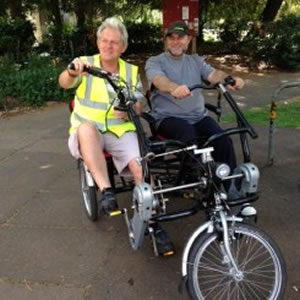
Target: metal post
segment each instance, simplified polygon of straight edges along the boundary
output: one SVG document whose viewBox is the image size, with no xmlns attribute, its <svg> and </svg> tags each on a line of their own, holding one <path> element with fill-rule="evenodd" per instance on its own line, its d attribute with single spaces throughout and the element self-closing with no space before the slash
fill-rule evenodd
<svg viewBox="0 0 300 300">
<path fill-rule="evenodd" d="M 290 82 L 282 84 L 274 91 L 274 92 L 271 99 L 270 113 L 269 118 L 269 135 L 268 152 L 267 165 L 271 166 L 271 164 L 272 166 L 274 161 L 275 145 L 275 128 L 276 130 L 275 124 L 275 120 L 277 116 L 277 106 L 275 102 L 275 100 L 278 96 L 281 91 L 286 88 L 296 87 L 300 87 L 300 82 Z"/>
</svg>

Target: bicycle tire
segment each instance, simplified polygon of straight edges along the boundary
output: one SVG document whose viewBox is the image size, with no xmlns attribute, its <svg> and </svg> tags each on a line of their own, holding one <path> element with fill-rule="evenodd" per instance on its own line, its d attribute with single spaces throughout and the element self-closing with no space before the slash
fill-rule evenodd
<svg viewBox="0 0 300 300">
<path fill-rule="evenodd" d="M 79 173 L 81 189 L 82 198 L 85 210 L 86 216 L 87 214 L 88 219 L 94 222 L 98 220 L 98 211 L 97 194 L 97 190 L 96 185 L 92 187 L 88 186 L 86 176 L 85 169 L 83 163 L 83 161 L 79 161 Z"/>
<path fill-rule="evenodd" d="M 227 259 L 222 250 L 223 236 L 217 233 L 204 233 L 199 236 L 192 246 L 188 259 L 187 272 L 187 289 L 191 299 L 228 299 L 232 300 L 239 299 L 268 299 L 272 300 L 279 299 L 283 299 L 286 283 L 286 268 L 283 256 L 275 242 L 265 233 L 260 229 L 253 225 L 240 223 L 234 226 L 230 240 L 230 246 L 233 257 L 242 273 L 242 277 L 234 278 L 233 267 L 229 264 Z"/>
</svg>

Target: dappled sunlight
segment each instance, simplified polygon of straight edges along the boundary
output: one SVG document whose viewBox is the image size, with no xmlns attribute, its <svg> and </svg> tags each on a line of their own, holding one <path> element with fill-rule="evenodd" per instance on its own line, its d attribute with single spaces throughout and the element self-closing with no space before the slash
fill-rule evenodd
<svg viewBox="0 0 300 300">
<path fill-rule="evenodd" d="M 214 92 L 207 92 L 207 95 L 210 96 L 215 96 L 217 94 Z"/>
<path fill-rule="evenodd" d="M 245 100 L 246 98 L 246 96 L 242 95 L 237 95 L 236 94 L 235 99 L 241 100 Z"/>
<path fill-rule="evenodd" d="M 246 107 L 246 104 L 238 101 L 236 101 L 238 105 L 238 106 L 244 108 L 242 107 Z"/>
</svg>

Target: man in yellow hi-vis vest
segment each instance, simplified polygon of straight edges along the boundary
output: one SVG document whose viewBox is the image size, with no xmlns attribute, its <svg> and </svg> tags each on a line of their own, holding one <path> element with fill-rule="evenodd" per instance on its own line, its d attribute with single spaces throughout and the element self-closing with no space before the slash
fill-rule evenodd
<svg viewBox="0 0 300 300">
<path fill-rule="evenodd" d="M 102 193 L 100 206 L 108 213 L 118 208 L 114 193 L 109 180 L 105 158 L 103 153 L 104 149 L 111 154 L 118 172 L 122 175 L 129 171 L 137 184 L 142 182 L 142 171 L 136 160 L 140 156 L 137 138 L 134 124 L 128 120 L 128 116 L 126 112 L 114 110 L 114 102 L 117 96 L 111 85 L 103 79 L 84 73 L 83 69 L 84 65 L 99 67 L 115 75 L 122 77 L 132 88 L 137 99 L 141 100 L 144 95 L 140 92 L 142 85 L 139 79 L 137 67 L 127 63 L 120 58 L 127 48 L 128 35 L 126 27 L 115 17 L 106 19 L 98 29 L 97 34 L 97 44 L 100 54 L 73 59 L 75 70 L 67 69 L 59 75 L 59 84 L 65 89 L 77 87 L 76 92 L 74 109 L 71 115 L 71 124 L 69 142 L 69 148 L 72 155 L 76 158 L 82 157 Z M 137 111 L 142 107 L 139 100 L 136 104 Z"/>
</svg>

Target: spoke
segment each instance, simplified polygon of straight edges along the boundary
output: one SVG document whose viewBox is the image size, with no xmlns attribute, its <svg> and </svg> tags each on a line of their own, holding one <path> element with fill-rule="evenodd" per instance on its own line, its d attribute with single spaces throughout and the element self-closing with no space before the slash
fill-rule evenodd
<svg viewBox="0 0 300 300">
<path fill-rule="evenodd" d="M 269 292 L 269 289 L 262 288 L 259 284 L 256 284 L 256 283 L 252 281 L 250 282 L 246 280 L 245 282 L 244 280 L 244 285 L 246 286 L 249 291 L 249 293 L 253 299 L 254 296 L 258 299 L 266 298 L 266 294 L 270 293 Z M 265 297 L 262 297 L 263 296 Z"/>
<path fill-rule="evenodd" d="M 262 253 L 258 252 L 263 249 L 264 249 L 262 245 L 260 248 L 259 248 L 254 252 L 253 252 L 251 257 L 249 257 L 247 256 L 244 261 L 242 265 L 244 266 L 252 261 L 256 260 L 262 256 L 267 254 L 270 255 L 265 249 Z"/>
<path fill-rule="evenodd" d="M 245 226 L 238 226 L 229 241 L 233 257 L 242 273 L 242 277 L 238 278 L 230 262 L 226 259 L 227 253 L 225 249 L 222 252 L 222 242 L 218 240 L 216 234 L 209 239 L 205 240 L 205 244 L 200 247 L 194 262 L 198 262 L 193 268 L 193 275 L 198 297 L 202 299 L 217 300 L 250 300 L 273 299 L 281 289 L 280 285 L 282 281 L 280 260 L 278 263 L 277 254 L 271 243 L 258 231 L 257 233 L 252 229 Z"/>
<path fill-rule="evenodd" d="M 227 273 L 229 272 L 225 270 L 221 270 L 220 267 L 221 266 L 216 265 L 216 267 L 211 266 L 203 263 L 199 263 L 197 268 L 202 272 L 203 272 L 202 269 L 209 271 L 214 272 L 225 275 L 229 274 Z"/>
<path fill-rule="evenodd" d="M 245 282 L 240 282 L 242 283 L 237 284 L 237 288 L 240 293 L 243 297 L 243 299 L 250 299 L 254 300 L 254 297 L 259 300 L 264 299 L 256 295 L 256 294 L 251 287 L 246 284 Z M 252 291 L 252 294 L 251 292 Z"/>
<path fill-rule="evenodd" d="M 262 271 L 262 270 L 258 272 L 257 271 L 256 269 L 250 270 L 244 271 L 244 274 L 246 274 L 248 278 L 249 277 L 252 275 L 252 277 L 257 277 L 257 276 L 261 278 L 262 279 L 270 279 L 275 277 L 276 272 L 273 270 L 268 270 Z M 254 272 L 253 270 L 255 270 Z"/>
<path fill-rule="evenodd" d="M 247 285 L 256 287 L 261 290 L 263 290 L 267 292 L 270 290 L 267 288 L 274 285 L 270 283 L 265 283 L 260 281 L 250 280 L 252 281 L 248 280 L 243 281 L 247 284 Z"/>
<path fill-rule="evenodd" d="M 219 281 L 215 286 L 208 286 L 206 289 L 201 283 L 199 284 L 203 287 L 200 289 L 202 289 L 205 295 L 205 299 L 213 293 L 214 294 L 212 299 L 222 299 L 222 297 L 220 297 L 220 294 L 224 294 L 226 290 L 226 286 L 230 285 L 230 281 L 227 280 L 226 282 L 222 283 L 222 282 L 224 278 L 220 280 Z"/>
<path fill-rule="evenodd" d="M 201 279 L 203 278 L 199 276 L 199 281 L 201 285 L 207 285 L 212 286 L 214 284 L 214 287 L 219 285 L 221 280 L 227 279 L 223 276 L 214 276 L 214 277 L 213 281 L 211 278 L 211 280 L 207 280 Z M 214 283 L 216 283 L 217 281 L 217 284 Z"/>
</svg>

